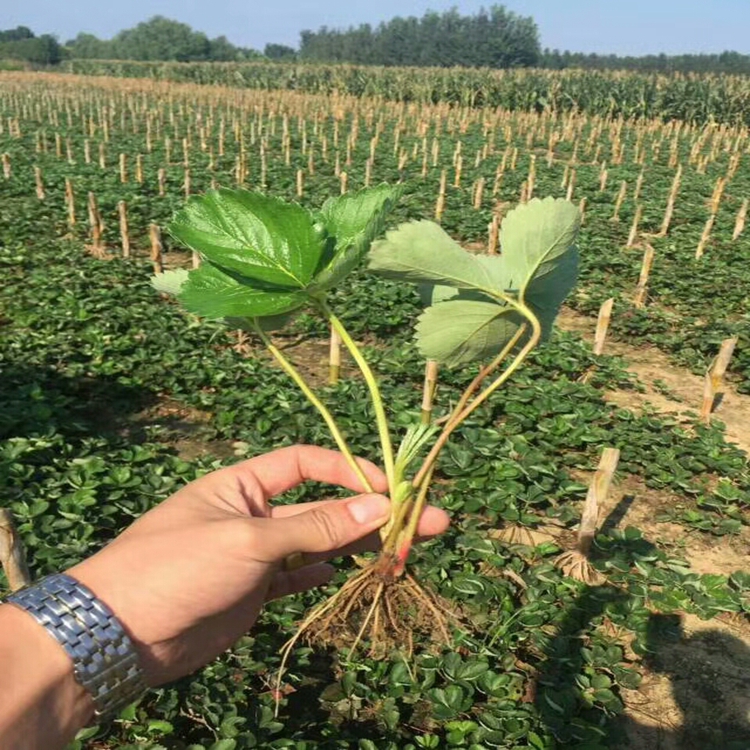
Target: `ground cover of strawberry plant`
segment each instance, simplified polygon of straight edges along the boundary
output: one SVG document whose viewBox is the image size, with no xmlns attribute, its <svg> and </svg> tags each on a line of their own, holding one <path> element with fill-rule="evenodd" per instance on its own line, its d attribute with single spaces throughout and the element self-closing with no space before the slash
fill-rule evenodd
<svg viewBox="0 0 750 750">
<path fill-rule="evenodd" d="M 421 642 L 411 660 L 396 651 L 385 660 L 297 646 L 278 697 L 273 690 L 280 649 L 306 610 L 339 585 L 356 561 L 341 561 L 341 577 L 327 590 L 272 603 L 254 632 L 200 674 L 153 693 L 106 731 L 86 730 L 76 746 L 86 748 L 468 748 L 748 747 L 747 699 L 748 635 L 747 509 L 750 487 L 746 455 L 724 439 L 721 407 L 709 426 L 634 402 L 644 387 L 627 369 L 627 346 L 660 349 L 666 366 L 703 373 L 727 336 L 740 337 L 729 375 L 738 399 L 750 389 L 747 265 L 750 243 L 737 218 L 749 193 L 747 132 L 716 126 L 700 130 L 682 125 L 395 106 L 372 102 L 48 76 L 7 75 L 0 78 L 0 150 L 7 179 L 0 178 L 0 440 L 0 482 L 37 576 L 73 564 L 183 483 L 212 468 L 295 441 L 332 444 L 313 410 L 254 338 L 198 321 L 152 291 L 149 225 L 164 225 L 189 192 L 241 184 L 319 207 L 328 196 L 383 181 L 404 183 L 406 195 L 393 220 L 436 217 L 451 235 L 481 253 L 493 244 L 493 219 L 530 194 L 587 199 L 581 239 L 582 280 L 572 303 L 578 324 L 537 351 L 502 396 L 479 409 L 441 459 L 435 500 L 453 515 L 451 531 L 413 554 L 418 578 L 466 613 L 473 626 L 459 633 L 452 648 Z M 331 303 L 374 362 L 395 425 L 413 422 L 424 376 L 410 336 L 420 303 L 416 292 L 362 272 Z M 321 388 L 357 453 L 378 455 L 363 383 L 346 361 L 340 384 L 326 387 L 327 329 L 304 315 L 277 341 Z M 572 547 L 586 489 L 604 446 L 621 449 L 620 465 L 591 558 L 603 581 L 588 587 L 563 575 L 553 564 L 560 551 Z M 613 296 L 614 355 L 594 356 L 580 321 Z M 460 372 L 443 372 L 437 398 L 438 417 L 466 379 Z M 163 235 L 160 264 L 190 266 L 191 258 Z M 636 307 L 633 300 L 647 246 L 655 250 L 651 275 Z M 307 487 L 289 495 L 290 502 L 326 496 L 331 488 Z M 124 200 L 131 258 L 124 258 L 118 207 Z M 678 169 L 673 215 L 664 236 L 659 235 Z M 608 398 L 613 391 L 634 395 L 628 404 Z M 519 525 L 528 533 L 509 538 L 501 532 Z M 636 212 L 641 217 L 632 242 L 627 242 Z M 73 193 L 75 224 L 64 197 Z M 89 192 L 98 204 L 87 219 Z"/>
</svg>

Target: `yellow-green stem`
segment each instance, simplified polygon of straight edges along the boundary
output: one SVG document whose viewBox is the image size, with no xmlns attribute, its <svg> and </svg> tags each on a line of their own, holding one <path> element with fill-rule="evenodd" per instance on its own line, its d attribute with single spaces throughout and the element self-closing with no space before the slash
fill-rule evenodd
<svg viewBox="0 0 750 750">
<path fill-rule="evenodd" d="M 325 421 L 338 447 L 364 488 L 369 492 L 374 492 L 374 489 L 354 457 L 331 413 L 310 388 L 300 373 L 294 366 L 273 343 L 270 338 L 260 326 L 256 325 L 255 330 L 261 338 L 268 349 L 284 370 L 294 381 L 307 398 L 319 412 Z"/>
<path fill-rule="evenodd" d="M 428 472 L 434 464 L 453 431 L 501 386 L 511 377 L 538 343 L 541 336 L 541 327 L 535 315 L 522 303 L 513 304 L 522 312 L 532 326 L 532 333 L 531 337 L 510 365 L 494 381 L 454 418 L 445 425 L 441 434 L 421 466 L 419 471 L 414 478 L 414 486 L 418 487 L 422 485 Z"/>
<path fill-rule="evenodd" d="M 318 302 L 321 310 L 340 336 L 342 341 L 360 369 L 370 392 L 377 424 L 383 457 L 383 461 L 391 498 L 395 498 L 396 491 L 395 468 L 394 455 L 388 422 L 378 384 L 374 374 L 359 348 L 341 322 L 323 299 Z"/>
</svg>

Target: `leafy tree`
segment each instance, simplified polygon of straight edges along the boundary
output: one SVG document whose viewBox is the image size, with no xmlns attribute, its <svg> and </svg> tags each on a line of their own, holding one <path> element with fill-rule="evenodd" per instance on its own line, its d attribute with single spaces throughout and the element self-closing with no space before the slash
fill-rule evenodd
<svg viewBox="0 0 750 750">
<path fill-rule="evenodd" d="M 270 43 L 265 46 L 263 54 L 268 59 L 276 61 L 291 61 L 296 59 L 297 55 L 297 51 L 293 48 L 289 46 L 280 44 Z"/>
<path fill-rule="evenodd" d="M 367 64 L 413 66 L 482 66 L 498 68 L 536 65 L 540 51 L 537 28 L 533 19 L 519 16 L 500 6 L 493 6 L 488 10 L 482 10 L 474 16 L 462 16 L 455 8 L 442 13 L 428 12 L 420 18 L 412 17 L 396 17 L 374 29 L 366 24 L 343 31 L 322 27 L 316 32 L 306 30 L 301 33 L 300 57 L 305 60 Z"/>
</svg>

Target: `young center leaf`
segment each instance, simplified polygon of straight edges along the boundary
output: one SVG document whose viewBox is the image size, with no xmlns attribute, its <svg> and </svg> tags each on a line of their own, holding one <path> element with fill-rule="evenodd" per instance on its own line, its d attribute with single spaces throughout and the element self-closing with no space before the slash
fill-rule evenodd
<svg viewBox="0 0 750 750">
<path fill-rule="evenodd" d="M 369 268 L 377 274 L 388 278 L 420 284 L 445 286 L 461 289 L 487 289 L 493 286 L 492 277 L 475 256 L 462 248 L 436 223 L 424 220 L 406 223 L 387 233 L 385 239 L 374 243 L 371 251 Z"/>
<path fill-rule="evenodd" d="M 178 299 L 188 311 L 209 319 L 230 318 L 257 318 L 280 315 L 303 306 L 307 301 L 307 295 L 301 290 L 265 289 L 257 285 L 250 285 L 206 262 L 196 269 L 190 271 L 178 294 Z"/>
<path fill-rule="evenodd" d="M 387 218 L 403 192 L 401 188 L 388 186 L 386 184 L 328 199 L 320 211 L 320 218 L 328 235 L 334 239 L 330 259 L 323 258 L 323 267 L 316 277 L 314 287 L 321 289 L 329 289 L 345 277 L 357 266 L 375 238 L 383 232 Z"/>
<path fill-rule="evenodd" d="M 420 317 L 416 329 L 417 346 L 425 359 L 433 359 L 445 365 L 460 365 L 479 360 L 489 360 L 499 353 L 516 333 L 522 319 L 512 308 L 490 301 L 463 299 L 459 297 L 435 304 L 425 310 Z"/>
<path fill-rule="evenodd" d="M 301 289 L 308 286 L 319 264 L 324 248 L 323 239 L 316 230 L 310 213 L 301 206 L 259 193 L 242 190 L 219 189 L 210 191 L 203 195 L 191 197 L 168 226 L 169 233 L 183 244 L 199 253 L 216 266 L 235 272 L 243 277 L 289 289 Z"/>
</svg>

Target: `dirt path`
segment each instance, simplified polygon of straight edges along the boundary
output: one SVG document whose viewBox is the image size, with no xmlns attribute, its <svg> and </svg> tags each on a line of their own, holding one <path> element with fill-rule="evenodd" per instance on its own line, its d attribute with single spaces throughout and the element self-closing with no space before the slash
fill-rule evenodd
<svg viewBox="0 0 750 750">
<path fill-rule="evenodd" d="M 684 368 L 676 367 L 667 355 L 653 346 L 637 347 L 621 341 L 608 339 L 604 350 L 605 354 L 615 355 L 623 358 L 629 371 L 635 374 L 646 389 L 645 393 L 617 390 L 606 392 L 605 397 L 613 404 L 638 412 L 648 405 L 660 412 L 679 415 L 687 423 L 695 421 L 701 407 L 704 385 L 703 378 Z M 726 425 L 726 439 L 750 455 L 750 396 L 739 394 L 727 383 L 721 403 L 715 411 L 714 418 Z M 557 324 L 561 329 L 578 333 L 586 340 L 593 342 L 596 321 L 565 308 L 557 319 Z"/>
</svg>

